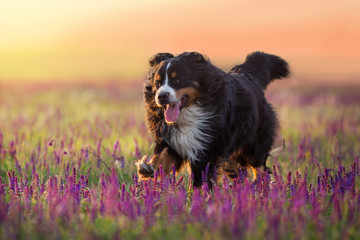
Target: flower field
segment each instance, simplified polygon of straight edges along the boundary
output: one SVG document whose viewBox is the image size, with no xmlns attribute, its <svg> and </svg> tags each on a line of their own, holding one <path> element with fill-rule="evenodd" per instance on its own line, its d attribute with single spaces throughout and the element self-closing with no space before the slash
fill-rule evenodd
<svg viewBox="0 0 360 240">
<path fill-rule="evenodd" d="M 251 172 L 242 172 L 237 179 L 223 178 L 211 191 L 206 184 L 200 189 L 192 189 L 187 171 L 177 175 L 164 176 L 160 169 L 153 180 L 140 181 L 137 176 L 135 162 L 149 151 L 152 142 L 144 125 L 141 86 L 140 82 L 123 83 L 56 85 L 0 85 L 0 239 L 324 239 L 360 239 L 360 86 L 331 87 L 327 86 L 297 87 L 291 86 L 270 88 L 266 96 L 277 111 L 281 126 L 274 148 L 281 146 L 285 141 L 285 148 L 275 151 L 266 164 L 273 169 L 272 175 L 262 171 L 254 182 Z"/>
</svg>

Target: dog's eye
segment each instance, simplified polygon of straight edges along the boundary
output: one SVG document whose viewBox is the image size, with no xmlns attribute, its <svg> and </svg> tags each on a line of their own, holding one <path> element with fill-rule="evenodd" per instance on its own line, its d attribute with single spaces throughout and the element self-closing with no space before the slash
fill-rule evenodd
<svg viewBox="0 0 360 240">
<path fill-rule="evenodd" d="M 155 81 L 155 87 L 158 88 L 160 87 L 160 82 L 159 81 Z"/>
<path fill-rule="evenodd" d="M 175 79 L 174 82 L 176 84 L 180 83 L 180 80 L 179 79 Z"/>
</svg>

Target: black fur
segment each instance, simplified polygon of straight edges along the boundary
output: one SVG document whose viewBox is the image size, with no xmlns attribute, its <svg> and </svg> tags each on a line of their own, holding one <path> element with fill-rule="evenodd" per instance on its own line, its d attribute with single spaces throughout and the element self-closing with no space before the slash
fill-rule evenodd
<svg viewBox="0 0 360 240">
<path fill-rule="evenodd" d="M 275 112 L 264 96 L 264 91 L 270 82 L 289 75 L 288 65 L 284 60 L 277 56 L 259 52 L 248 55 L 245 62 L 232 68 L 228 74 L 210 63 L 210 61 L 197 52 L 187 52 L 177 56 L 167 53 L 161 53 L 154 56 L 149 60 L 151 68 L 144 89 L 145 110 L 146 122 L 149 131 L 152 135 L 156 144 L 154 154 L 158 154 L 167 147 L 174 160 L 176 169 L 179 170 L 188 159 L 177 152 L 170 142 L 174 128 L 180 128 L 175 124 L 169 124 L 165 122 L 163 108 L 156 105 L 155 98 L 157 88 L 155 84 L 154 74 L 163 70 L 165 63 L 171 60 L 172 68 L 191 75 L 192 85 L 197 93 L 194 103 L 205 112 L 211 112 L 212 116 L 207 128 L 202 131 L 210 135 L 206 140 L 206 149 L 198 152 L 197 161 L 190 161 L 190 168 L 193 175 L 193 186 L 200 186 L 202 182 L 202 173 L 208 168 L 207 177 L 210 184 L 214 178 L 216 168 L 220 168 L 220 159 L 231 162 L 237 162 L 239 167 L 245 168 L 251 166 L 256 168 L 261 167 L 267 169 L 266 160 L 272 147 L 278 124 Z M 234 169 L 227 169 L 230 174 L 234 177 Z"/>
</svg>

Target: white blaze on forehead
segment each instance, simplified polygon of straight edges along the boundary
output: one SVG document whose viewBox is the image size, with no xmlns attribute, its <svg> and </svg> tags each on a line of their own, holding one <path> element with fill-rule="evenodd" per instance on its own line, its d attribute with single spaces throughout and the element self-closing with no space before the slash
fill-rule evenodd
<svg viewBox="0 0 360 240">
<path fill-rule="evenodd" d="M 165 78 L 164 83 L 158 90 L 156 94 L 155 101 L 156 101 L 158 105 L 160 105 L 158 101 L 158 95 L 163 92 L 168 92 L 169 94 L 169 102 L 178 102 L 178 99 L 176 98 L 175 91 L 172 87 L 170 87 L 168 83 L 169 81 L 169 75 L 168 70 L 171 64 L 171 62 L 170 60 L 166 67 Z"/>
<path fill-rule="evenodd" d="M 168 86 L 168 70 L 171 64 L 170 60 L 166 67 L 165 77 L 165 81 L 164 86 Z"/>
</svg>

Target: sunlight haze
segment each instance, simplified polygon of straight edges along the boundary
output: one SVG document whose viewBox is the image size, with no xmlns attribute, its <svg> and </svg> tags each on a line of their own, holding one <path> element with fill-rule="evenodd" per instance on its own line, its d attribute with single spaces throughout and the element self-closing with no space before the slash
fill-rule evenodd
<svg viewBox="0 0 360 240">
<path fill-rule="evenodd" d="M 97 0 L 85 1 L 21 1 L 0 1 L 0 81 L 34 81 L 57 80 L 68 81 L 76 79 L 87 80 L 100 80 L 134 78 L 143 78 L 147 70 L 147 60 L 153 54 L 160 51 L 179 53 L 186 51 L 197 51 L 208 55 L 214 63 L 224 67 L 241 62 L 249 52 L 259 50 L 277 54 L 289 60 L 295 75 L 308 77 L 337 78 L 355 78 L 360 76 L 360 2 L 355 0 L 339 1 L 303 1 L 299 2 L 279 1 L 204 1 L 163 1 L 159 0 L 153 1 L 138 0 L 130 1 L 101 1 Z"/>
</svg>

